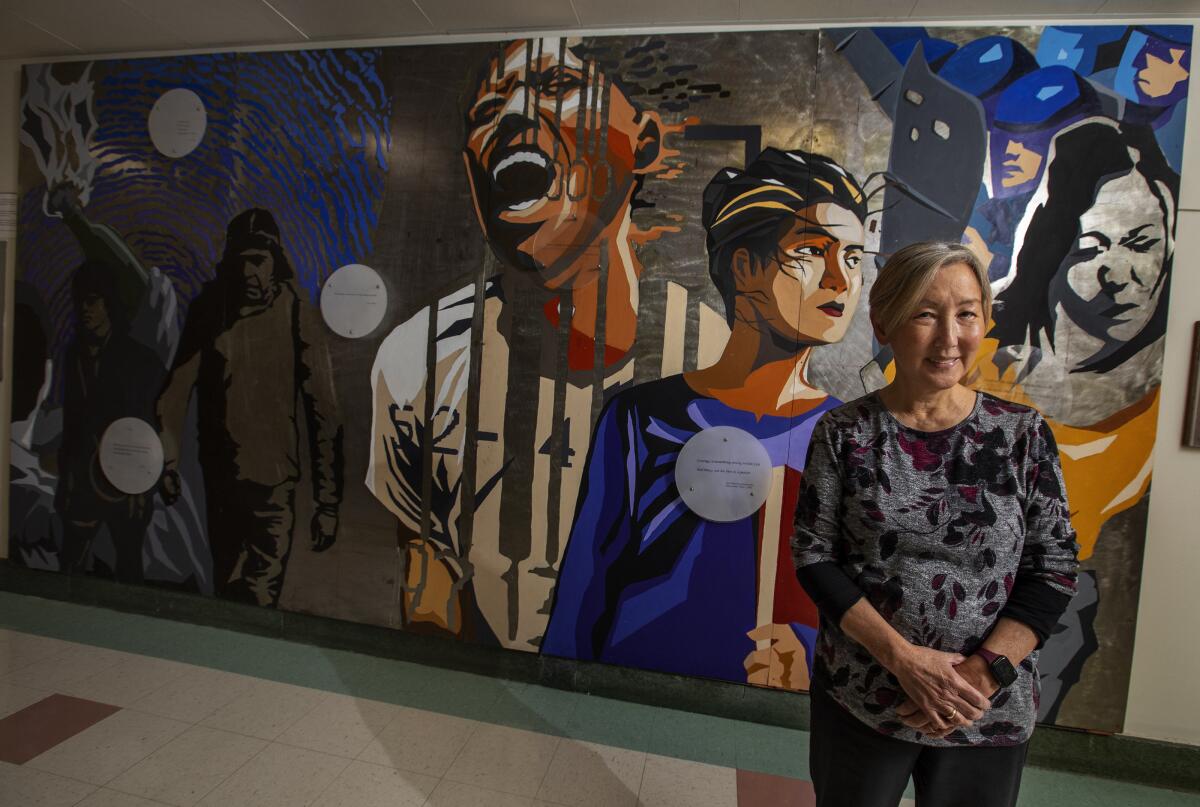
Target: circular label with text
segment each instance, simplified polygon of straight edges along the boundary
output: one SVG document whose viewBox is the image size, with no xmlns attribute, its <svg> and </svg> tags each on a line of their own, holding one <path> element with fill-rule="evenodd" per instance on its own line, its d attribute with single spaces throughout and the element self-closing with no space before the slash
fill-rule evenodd
<svg viewBox="0 0 1200 807">
<path fill-rule="evenodd" d="M 148 117 L 148 128 L 152 143 L 159 152 L 168 157 L 181 158 L 192 152 L 202 142 L 207 126 L 207 115 L 205 107 L 199 96 L 190 89 L 176 88 L 163 93 L 154 104 Z"/>
<path fill-rule="evenodd" d="M 162 444 L 156 431 L 149 423 L 138 418 L 129 417 L 116 420 L 109 425 L 101 440 L 99 451 L 100 467 L 108 481 L 120 492 L 133 495 L 145 493 L 156 485 L 162 473 L 164 460 Z"/>
<path fill-rule="evenodd" d="M 320 306 L 322 315 L 329 328 L 339 335 L 348 338 L 362 338 L 372 333 L 386 315 L 388 297 L 386 287 L 378 272 L 363 264 L 350 264 L 337 269 L 326 281 L 321 289 Z"/>
<path fill-rule="evenodd" d="M 727 426 L 706 428 L 690 438 L 680 452 L 675 469 L 676 485 L 685 504 L 698 515 L 707 520 L 719 522 L 736 521 L 753 514 L 766 502 L 771 487 L 772 467 L 769 455 L 759 440 L 744 430 Z"/>
</svg>

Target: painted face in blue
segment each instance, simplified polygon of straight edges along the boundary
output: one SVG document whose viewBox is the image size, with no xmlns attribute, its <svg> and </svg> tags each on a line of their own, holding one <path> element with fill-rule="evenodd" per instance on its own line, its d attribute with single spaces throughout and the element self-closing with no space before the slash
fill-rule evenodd
<svg viewBox="0 0 1200 807">
<path fill-rule="evenodd" d="M 1190 46 L 1165 41 L 1156 37 L 1149 37 L 1133 63 L 1137 71 L 1134 84 L 1140 101 L 1156 106 L 1167 106 L 1172 105 L 1185 97 L 1190 73 Z"/>
<path fill-rule="evenodd" d="M 1014 82 L 999 95 L 992 108 L 989 140 L 993 198 L 1003 198 L 1032 190 L 1040 179 L 1053 136 L 1067 126 L 1099 110 L 1094 91 L 1071 69 L 1063 66 L 1051 66 L 1028 73 Z"/>
<path fill-rule="evenodd" d="M 1004 198 L 1035 189 L 1044 168 L 1049 146 L 1055 130 L 1018 133 L 1010 132 L 993 127 L 989 137 L 993 198 Z"/>
</svg>

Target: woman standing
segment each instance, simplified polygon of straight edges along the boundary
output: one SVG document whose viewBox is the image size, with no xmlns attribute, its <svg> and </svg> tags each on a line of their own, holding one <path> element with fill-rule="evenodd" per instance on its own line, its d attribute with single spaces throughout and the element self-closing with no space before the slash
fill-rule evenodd
<svg viewBox="0 0 1200 807">
<path fill-rule="evenodd" d="M 958 244 L 920 243 L 898 250 L 882 269 L 870 295 L 871 320 L 878 341 L 894 350 L 895 378 L 886 388 L 827 412 L 813 432 L 797 513 L 793 550 L 799 578 L 822 613 L 813 675 L 811 769 L 819 805 L 896 805 L 911 774 L 920 805 L 1014 805 L 1038 703 L 1037 652 L 1074 593 L 1078 550 L 1070 523 L 1054 437 L 1036 410 L 967 389 L 960 383 L 979 346 L 992 310 L 986 271 L 970 250 Z"/>
</svg>

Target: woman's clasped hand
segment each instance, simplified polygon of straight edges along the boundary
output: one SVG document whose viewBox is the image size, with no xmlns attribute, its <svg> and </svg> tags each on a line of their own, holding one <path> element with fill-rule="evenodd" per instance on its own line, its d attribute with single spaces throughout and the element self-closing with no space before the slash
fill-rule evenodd
<svg viewBox="0 0 1200 807">
<path fill-rule="evenodd" d="M 931 738 L 942 738 L 961 727 L 967 727 L 981 719 L 990 706 L 989 700 L 959 673 L 959 666 L 967 661 L 964 656 L 914 645 L 894 666 L 894 673 L 907 697 L 896 708 L 896 714 L 904 724 Z"/>
</svg>

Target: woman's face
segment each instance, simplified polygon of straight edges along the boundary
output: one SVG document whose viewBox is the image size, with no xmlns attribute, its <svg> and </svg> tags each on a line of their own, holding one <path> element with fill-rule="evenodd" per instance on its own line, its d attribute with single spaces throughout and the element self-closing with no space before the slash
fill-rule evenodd
<svg viewBox="0 0 1200 807">
<path fill-rule="evenodd" d="M 770 323 L 774 330 L 786 338 L 805 344 L 829 344 L 843 339 L 855 311 L 862 287 L 861 261 L 865 235 L 863 224 L 852 211 L 833 203 L 819 203 L 800 210 L 790 228 L 779 239 L 776 259 L 766 267 L 765 278 L 769 285 L 755 301 L 761 317 Z"/>
<path fill-rule="evenodd" d="M 1067 285 L 1060 292 L 1066 313 L 1075 324 L 1090 335 L 1112 341 L 1127 341 L 1139 333 L 1155 311 L 1162 288 L 1160 280 L 1166 255 L 1167 232 L 1160 202 L 1140 172 L 1133 172 L 1105 183 L 1098 192 L 1093 206 L 1084 212 L 1079 221 L 1079 237 L 1060 267 L 1059 278 Z"/>
<path fill-rule="evenodd" d="M 879 343 L 892 347 L 897 378 L 919 392 L 930 392 L 952 388 L 961 380 L 971 365 L 984 334 L 985 327 L 981 288 L 972 269 L 963 262 L 941 267 L 924 296 L 910 316 L 890 334 L 884 333 L 876 326 L 875 332 Z"/>
</svg>

